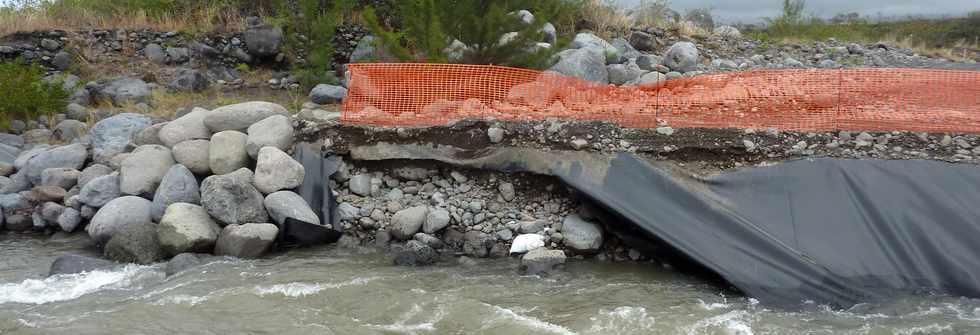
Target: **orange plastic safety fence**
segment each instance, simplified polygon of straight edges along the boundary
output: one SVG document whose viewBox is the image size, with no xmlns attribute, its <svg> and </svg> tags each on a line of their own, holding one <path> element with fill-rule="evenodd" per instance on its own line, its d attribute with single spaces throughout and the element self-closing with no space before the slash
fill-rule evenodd
<svg viewBox="0 0 980 335">
<path fill-rule="evenodd" d="M 887 131 L 896 130 L 940 132 L 980 132 L 980 72 L 921 69 L 809 69 L 765 70 L 705 75 L 637 86 L 603 85 L 547 72 L 487 65 L 435 64 L 412 63 L 404 64 L 363 63 L 347 65 L 351 73 L 348 96 L 343 105 L 343 121 L 351 123 L 396 126 L 418 126 L 443 125 L 464 119 L 523 120 L 563 119 L 609 121 L 629 127 L 643 128 L 656 127 L 661 120 L 675 127 L 740 128 L 771 128 L 802 131 L 867 130 Z"/>
</svg>

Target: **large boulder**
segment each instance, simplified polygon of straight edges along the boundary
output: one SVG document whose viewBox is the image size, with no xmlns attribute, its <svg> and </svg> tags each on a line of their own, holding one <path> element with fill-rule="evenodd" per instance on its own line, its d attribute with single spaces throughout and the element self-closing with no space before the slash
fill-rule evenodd
<svg viewBox="0 0 980 335">
<path fill-rule="evenodd" d="M 616 48 L 621 61 L 625 61 L 631 59 L 636 59 L 642 54 L 632 46 L 625 38 L 620 37 L 612 40 L 611 44 Z"/>
<path fill-rule="evenodd" d="M 86 185 L 91 181 L 99 177 L 111 174 L 114 171 L 109 167 L 102 164 L 92 164 L 81 171 L 77 181 L 77 186 L 82 187 Z"/>
<path fill-rule="evenodd" d="M 427 206 L 417 206 L 405 209 L 396 212 L 392 217 L 389 231 L 393 237 L 399 240 L 408 240 L 413 238 L 415 234 L 419 232 L 426 220 L 429 210 Z"/>
<path fill-rule="evenodd" d="M 74 254 L 65 254 L 56 258 L 52 263 L 49 270 L 48 276 L 72 274 L 104 270 L 110 270 L 121 265 L 115 262 L 99 258 L 85 256 Z"/>
<path fill-rule="evenodd" d="M 616 85 L 622 85 L 635 80 L 646 72 L 642 69 L 634 62 L 630 61 L 623 64 L 613 64 L 607 66 L 607 71 L 609 74 L 609 83 Z"/>
<path fill-rule="evenodd" d="M 160 122 L 162 123 L 157 123 L 145 128 L 140 132 L 137 135 L 134 139 L 133 142 L 136 146 L 153 144 L 158 145 L 164 145 L 163 141 L 160 139 L 159 134 L 163 127 L 170 123 L 168 122 Z"/>
<path fill-rule="evenodd" d="M 244 131 L 253 124 L 264 119 L 274 115 L 289 115 L 288 110 L 282 106 L 274 103 L 259 101 L 253 101 L 224 106 L 213 110 L 204 119 L 205 125 L 213 132 L 217 132 L 229 130 Z"/>
<path fill-rule="evenodd" d="M 158 145 L 145 145 L 137 148 L 133 153 L 123 160 L 120 172 L 120 189 L 124 194 L 148 197 L 152 196 L 165 175 L 175 163 L 170 149 L 166 147 Z"/>
<path fill-rule="evenodd" d="M 257 258 L 266 252 L 272 245 L 276 239 L 279 231 L 278 227 L 274 224 L 251 223 L 247 224 L 242 224 L 228 225 L 222 230 L 217 241 L 214 252 L 218 255 L 224 255 L 242 258 Z"/>
<path fill-rule="evenodd" d="M 482 258 L 488 257 L 491 249 L 495 243 L 495 239 L 492 235 L 477 231 L 467 231 L 463 237 L 463 250 L 465 254 L 475 257 Z"/>
<path fill-rule="evenodd" d="M 188 253 L 182 253 L 175 256 L 166 263 L 164 267 L 164 271 L 167 276 L 171 276 L 202 264 L 205 260 L 203 256 L 207 256 L 202 254 Z"/>
<path fill-rule="evenodd" d="M 190 140 L 207 139 L 211 138 L 211 131 L 204 125 L 204 118 L 212 112 L 202 108 L 194 108 L 191 112 L 168 123 L 161 129 L 158 135 L 161 141 L 167 146 L 172 148 L 179 143 Z"/>
<path fill-rule="evenodd" d="M 221 229 L 211 218 L 203 207 L 194 204 L 184 203 L 175 203 L 168 206 L 157 228 L 157 232 L 160 244 L 163 249 L 167 254 L 172 255 L 188 252 L 212 252 Z"/>
<path fill-rule="evenodd" d="M 312 89 L 309 95 L 310 100 L 314 103 L 324 105 L 325 104 L 341 103 L 347 95 L 347 89 L 341 86 L 330 85 L 326 84 L 319 84 Z"/>
<path fill-rule="evenodd" d="M 134 225 L 151 224 L 151 202 L 143 198 L 132 196 L 126 196 L 120 198 L 114 199 L 98 210 L 90 222 L 86 229 L 91 238 L 98 243 L 105 243 L 114 235 L 125 227 Z"/>
<path fill-rule="evenodd" d="M 422 242 L 415 240 L 410 240 L 399 250 L 397 251 L 394 263 L 401 266 L 421 266 L 433 264 L 438 260 L 438 253 L 430 246 Z"/>
<path fill-rule="evenodd" d="M 354 63 L 371 62 L 383 60 L 387 58 L 382 51 L 378 50 L 376 43 L 378 41 L 374 36 L 368 35 L 361 38 L 352 52 L 350 56 L 350 63 Z"/>
<path fill-rule="evenodd" d="M 8 164 L 13 164 L 21 152 L 20 148 L 9 145 L 8 144 L 0 143 L 0 162 Z"/>
<path fill-rule="evenodd" d="M 157 64 L 165 64 L 167 61 L 167 56 L 162 46 L 158 44 L 152 43 L 145 46 L 143 50 L 145 55 L 148 60 Z"/>
<path fill-rule="evenodd" d="M 81 169 L 87 158 L 87 151 L 84 145 L 76 143 L 72 145 L 57 147 L 41 152 L 29 160 L 26 167 L 24 168 L 31 183 L 36 184 L 40 184 L 43 171 L 52 168 L 60 168 Z"/>
<path fill-rule="evenodd" d="M 81 172 L 73 168 L 49 168 L 42 171 L 40 185 L 45 186 L 56 186 L 68 190 L 75 186 L 81 173 Z"/>
<path fill-rule="evenodd" d="M 128 113 L 125 113 L 110 117 L 98 122 L 90 131 L 91 141 L 93 152 L 93 160 L 99 163 L 108 163 L 112 158 L 121 153 L 125 152 L 127 148 L 130 144 L 141 131 L 152 124 L 152 120 L 148 117 L 143 115 Z"/>
<path fill-rule="evenodd" d="M 294 129 L 288 116 L 280 115 L 274 115 L 257 122 L 248 128 L 247 133 L 246 151 L 253 158 L 258 158 L 259 153 L 259 149 L 268 146 L 274 147 L 284 151 L 288 150 L 292 147 L 293 141 Z"/>
<path fill-rule="evenodd" d="M 268 195 L 264 200 L 264 206 L 275 223 L 283 224 L 287 218 L 292 218 L 301 221 L 313 224 L 320 225 L 321 223 L 319 218 L 303 198 L 299 195 L 290 191 L 280 191 Z"/>
<path fill-rule="evenodd" d="M 566 255 L 560 250 L 551 250 L 544 248 L 537 248 L 530 251 L 521 258 L 521 268 L 529 275 L 535 275 L 546 274 L 554 271 L 556 267 L 560 266 L 566 262 Z"/>
<path fill-rule="evenodd" d="M 449 211 L 444 209 L 432 209 L 427 213 L 424 224 L 423 223 L 422 231 L 428 234 L 432 234 L 437 232 L 445 228 L 450 224 L 451 218 Z"/>
<path fill-rule="evenodd" d="M 689 72 L 697 70 L 697 66 L 699 61 L 699 52 L 695 44 L 681 41 L 676 43 L 670 47 L 665 55 L 662 63 L 673 71 L 682 72 Z"/>
<path fill-rule="evenodd" d="M 713 33 L 714 35 L 725 38 L 741 38 L 741 33 L 737 28 L 728 25 L 724 25 L 714 28 Z"/>
<path fill-rule="evenodd" d="M 86 183 L 81 189 L 79 196 L 79 201 L 88 206 L 98 208 L 103 206 L 112 200 L 120 197 L 121 194 L 118 174 L 112 174 L 97 177 Z"/>
<path fill-rule="evenodd" d="M 59 216 L 55 220 L 56 224 L 60 227 L 62 231 L 70 233 L 76 231 L 74 230 L 78 228 L 82 221 L 81 215 L 79 211 L 73 208 L 68 207 L 63 210 Z"/>
<path fill-rule="evenodd" d="M 201 203 L 212 217 L 222 225 L 252 223 L 264 223 L 270 221 L 263 203 L 264 199 L 261 193 L 247 180 L 227 175 L 216 175 L 206 178 L 201 185 Z"/>
<path fill-rule="evenodd" d="M 603 242 L 603 236 L 602 229 L 596 224 L 585 220 L 577 215 L 569 215 L 563 220 L 561 233 L 562 233 L 564 244 L 571 249 L 580 253 L 594 253 L 598 252 Z"/>
<path fill-rule="evenodd" d="M 173 80 L 168 83 L 167 87 L 172 90 L 178 92 L 200 92 L 205 90 L 210 87 L 211 83 L 210 79 L 205 74 L 198 70 L 194 69 L 184 69 L 179 71 L 178 71 Z"/>
<path fill-rule="evenodd" d="M 233 172 L 241 168 L 248 167 L 250 160 L 246 148 L 247 140 L 248 136 L 242 132 L 228 130 L 219 132 L 213 135 L 210 142 L 209 151 L 209 164 L 212 172 L 219 175 Z"/>
<path fill-rule="evenodd" d="M 88 90 L 95 92 L 96 99 L 101 100 L 107 100 L 118 106 L 129 104 L 144 103 L 148 102 L 151 96 L 151 88 L 147 83 L 140 79 L 125 77 L 121 77 L 105 81 L 100 81 Z"/>
<path fill-rule="evenodd" d="M 281 150 L 275 147 L 263 147 L 259 152 L 253 183 L 258 190 L 266 194 L 282 190 L 293 189 L 299 186 L 304 181 L 305 171 L 303 165 L 298 162 Z"/>
<path fill-rule="evenodd" d="M 629 42 L 636 50 L 651 52 L 656 50 L 660 45 L 659 40 L 653 35 L 645 32 L 639 31 L 633 31 L 630 35 Z"/>
<path fill-rule="evenodd" d="M 86 135 L 88 130 L 88 125 L 80 121 L 76 120 L 66 119 L 57 124 L 52 133 L 52 139 L 59 142 L 70 143 Z"/>
<path fill-rule="evenodd" d="M 104 248 L 104 256 L 111 260 L 127 263 L 147 264 L 151 264 L 165 258 L 165 254 L 159 243 L 155 225 L 147 222 L 125 226 L 109 239 Z"/>
<path fill-rule="evenodd" d="M 557 54 L 559 61 L 549 70 L 563 75 L 604 84 L 609 83 L 608 73 L 606 67 L 606 56 L 600 48 L 582 48 L 580 49 L 570 49 L 562 51 Z"/>
<path fill-rule="evenodd" d="M 195 204 L 199 204 L 200 200 L 200 194 L 197 180 L 192 172 L 183 165 L 178 164 L 172 166 L 162 180 L 153 197 L 153 205 L 151 213 L 154 221 L 159 222 L 168 208 L 173 204 L 180 203 Z"/>
<path fill-rule="evenodd" d="M 180 164 L 186 166 L 189 170 L 198 175 L 210 175 L 212 171 L 210 165 L 210 140 L 189 140 L 174 145 L 172 149 L 173 155 L 176 161 Z"/>
<path fill-rule="evenodd" d="M 257 58 L 264 58 L 275 57 L 279 52 L 283 39 L 283 32 L 281 28 L 272 26 L 262 25 L 248 28 L 241 36 L 248 50 L 248 54 Z"/>
<path fill-rule="evenodd" d="M 571 43 L 570 47 L 576 49 L 596 49 L 602 51 L 603 55 L 608 55 L 612 58 L 618 58 L 619 54 L 619 50 L 612 44 L 599 37 L 594 34 L 587 32 L 577 34 Z"/>
</svg>

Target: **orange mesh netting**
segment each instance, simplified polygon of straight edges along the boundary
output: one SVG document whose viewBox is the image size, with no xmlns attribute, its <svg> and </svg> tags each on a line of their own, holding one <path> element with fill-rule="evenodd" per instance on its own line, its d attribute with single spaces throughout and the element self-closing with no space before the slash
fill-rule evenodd
<svg viewBox="0 0 980 335">
<path fill-rule="evenodd" d="M 348 95 L 342 108 L 344 121 L 351 123 L 396 126 L 421 126 L 444 125 L 464 119 L 525 120 L 563 119 L 609 121 L 629 127 L 643 128 L 656 127 L 661 120 L 675 127 L 738 128 L 774 128 L 784 130 L 813 131 L 849 130 L 957 132 L 980 132 L 980 72 L 921 69 L 805 69 L 765 70 L 704 75 L 645 85 L 625 86 L 604 85 L 547 72 L 487 65 L 435 64 L 412 63 L 398 64 L 362 63 L 348 65 L 351 75 Z"/>
</svg>

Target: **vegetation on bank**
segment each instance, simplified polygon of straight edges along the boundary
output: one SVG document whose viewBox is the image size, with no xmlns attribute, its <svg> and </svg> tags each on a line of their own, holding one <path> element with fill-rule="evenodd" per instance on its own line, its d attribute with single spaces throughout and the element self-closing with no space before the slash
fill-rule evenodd
<svg viewBox="0 0 980 335">
<path fill-rule="evenodd" d="M 833 38 L 843 41 L 871 43 L 879 41 L 885 41 L 920 50 L 930 50 L 958 48 L 980 48 L 980 11 L 975 11 L 962 18 L 929 19 L 925 18 L 911 18 L 888 21 L 875 21 L 862 17 L 856 13 L 841 13 L 828 20 L 806 14 L 806 0 L 784 0 L 782 14 L 778 17 L 766 19 L 765 24 L 760 26 L 742 26 L 743 33 L 752 38 L 764 41 L 818 41 Z"/>
<path fill-rule="evenodd" d="M 57 80 L 47 81 L 43 79 L 46 70 L 39 65 L 27 63 L 20 61 L 0 62 L 0 114 L 0 128 L 6 128 L 8 121 L 16 119 L 35 119 L 39 116 L 46 115 L 62 111 L 66 105 L 69 94 L 63 87 L 62 83 Z"/>
</svg>

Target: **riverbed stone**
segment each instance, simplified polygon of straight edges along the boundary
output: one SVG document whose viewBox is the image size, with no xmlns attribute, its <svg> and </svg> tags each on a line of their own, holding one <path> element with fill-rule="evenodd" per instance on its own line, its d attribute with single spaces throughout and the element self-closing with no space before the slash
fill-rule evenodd
<svg viewBox="0 0 980 335">
<path fill-rule="evenodd" d="M 141 131 L 152 124 L 151 118 L 144 115 L 129 113 L 124 113 L 101 120 L 94 125 L 90 132 L 93 154 L 93 160 L 99 163 L 107 163 L 113 157 L 121 153 L 125 152 L 127 148 Z"/>
<path fill-rule="evenodd" d="M 111 174 L 98 177 L 87 183 L 81 189 L 79 196 L 79 201 L 84 204 L 96 208 L 104 206 L 110 201 L 121 196 L 118 174 Z"/>
<path fill-rule="evenodd" d="M 283 224 L 287 218 L 292 218 L 301 221 L 318 225 L 321 224 L 319 218 L 302 197 L 294 192 L 288 191 L 278 191 L 267 196 L 264 200 L 264 206 L 275 223 Z"/>
<path fill-rule="evenodd" d="M 415 240 L 410 240 L 397 251 L 394 263 L 401 266 L 421 266 L 433 264 L 438 260 L 438 253 L 430 246 L 422 242 Z"/>
<path fill-rule="evenodd" d="M 270 220 L 264 204 L 264 200 L 262 195 L 249 181 L 229 176 L 216 175 L 206 178 L 201 185 L 201 203 L 213 218 L 221 225 L 248 223 L 264 223 Z"/>
<path fill-rule="evenodd" d="M 128 157 L 123 160 L 120 171 L 120 189 L 124 194 L 150 197 L 156 190 L 158 186 L 171 167 L 176 164 L 170 149 L 164 146 L 156 145 L 145 145 L 139 147 Z"/>
<path fill-rule="evenodd" d="M 347 95 L 347 89 L 341 86 L 330 85 L 326 84 L 319 84 L 312 89 L 309 95 L 310 100 L 314 103 L 322 105 L 342 102 Z"/>
<path fill-rule="evenodd" d="M 349 181 L 349 188 L 351 192 L 357 195 L 366 197 L 371 195 L 371 182 L 372 176 L 368 174 L 359 174 L 351 177 Z"/>
<path fill-rule="evenodd" d="M 404 209 L 397 212 L 392 216 L 389 231 L 395 239 L 402 240 L 402 241 L 412 239 L 415 234 L 420 231 L 427 217 L 428 211 L 428 207 L 424 206 L 416 206 L 410 208 Z"/>
<path fill-rule="evenodd" d="M 101 164 L 92 164 L 81 171 L 76 184 L 77 186 L 82 187 L 86 186 L 89 182 L 99 177 L 111 174 L 113 171 L 111 167 Z"/>
<path fill-rule="evenodd" d="M 41 175 L 41 185 L 50 186 L 56 186 L 67 190 L 70 189 L 76 185 L 81 172 L 73 168 L 50 168 L 44 170 Z"/>
<path fill-rule="evenodd" d="M 150 210 L 152 203 L 144 198 L 133 196 L 124 196 L 111 201 L 97 211 L 86 229 L 91 238 L 98 243 L 105 243 L 114 235 L 125 227 L 134 225 L 151 224 L 151 215 Z"/>
<path fill-rule="evenodd" d="M 247 135 L 243 133 L 229 130 L 219 132 L 213 135 L 210 142 L 209 153 L 209 164 L 213 173 L 219 175 L 233 172 L 244 167 L 248 167 L 250 159 L 246 150 Z"/>
<path fill-rule="evenodd" d="M 490 249 L 494 246 L 495 240 L 493 236 L 476 230 L 466 232 L 463 236 L 463 250 L 466 255 L 481 258 L 485 258 L 489 256 Z"/>
<path fill-rule="evenodd" d="M 587 221 L 576 215 L 569 215 L 563 220 L 561 230 L 564 240 L 564 245 L 579 253 L 594 253 L 598 252 L 603 242 L 603 236 L 601 227 L 594 223 Z"/>
<path fill-rule="evenodd" d="M 302 165 L 280 149 L 275 147 L 267 146 L 260 150 L 254 176 L 254 185 L 260 191 L 266 194 L 273 193 L 282 190 L 293 189 L 301 185 L 305 175 L 305 171 Z"/>
<path fill-rule="evenodd" d="M 281 115 L 273 115 L 258 122 L 248 127 L 247 134 L 246 150 L 252 158 L 258 158 L 260 149 L 264 147 L 269 146 L 277 148 L 284 151 L 288 150 L 292 147 L 293 141 L 294 129 L 290 120 L 287 116 Z"/>
<path fill-rule="evenodd" d="M 570 49 L 562 51 L 557 54 L 558 62 L 553 66 L 549 70 L 563 75 L 604 84 L 609 82 L 608 72 L 606 66 L 606 56 L 601 48 L 589 47 L 578 49 Z"/>
<path fill-rule="evenodd" d="M 246 224 L 227 225 L 221 232 L 215 248 L 215 254 L 220 255 L 224 255 L 247 259 L 259 257 L 269 250 L 274 242 L 279 232 L 278 228 L 275 224 L 261 223 L 250 223 Z"/>
<path fill-rule="evenodd" d="M 173 204 L 179 203 L 196 204 L 200 204 L 200 193 L 197 180 L 192 172 L 183 165 L 177 164 L 172 166 L 162 180 L 153 197 L 152 217 L 155 222 L 159 222 L 164 215 L 165 211 Z"/>
<path fill-rule="evenodd" d="M 252 101 L 220 107 L 211 111 L 204 119 L 204 123 L 211 131 L 216 133 L 229 130 L 244 131 L 253 124 L 264 119 L 274 115 L 289 115 L 288 110 L 280 105 L 274 103 L 259 101 Z"/>
<path fill-rule="evenodd" d="M 56 186 L 45 186 L 36 186 L 31 190 L 30 195 L 33 201 L 40 202 L 55 201 L 59 202 L 63 200 L 67 193 L 66 189 Z"/>
<path fill-rule="evenodd" d="M 56 147 L 46 150 L 29 159 L 29 160 L 24 168 L 31 183 L 36 184 L 41 184 L 41 174 L 45 169 L 54 168 L 60 168 L 81 169 L 88 156 L 86 146 L 77 143 L 71 145 Z"/>
<path fill-rule="evenodd" d="M 57 225 L 64 231 L 69 233 L 74 232 L 78 228 L 82 221 L 81 215 L 79 211 L 70 207 L 66 207 L 61 213 L 56 220 Z"/>
<path fill-rule="evenodd" d="M 204 263 L 203 255 L 195 253 L 182 253 L 175 256 L 166 263 L 164 267 L 164 271 L 167 276 L 171 276 Z"/>
<path fill-rule="evenodd" d="M 161 247 L 158 238 L 155 225 L 149 222 L 141 223 L 124 226 L 115 234 L 109 239 L 105 246 L 104 254 L 107 259 L 125 263 L 151 264 L 165 258 L 165 253 Z"/>
<path fill-rule="evenodd" d="M 554 250 L 543 248 L 537 248 L 530 251 L 521 258 L 521 268 L 529 275 L 537 275 L 551 273 L 559 266 L 565 263 L 567 256 L 560 250 Z"/>
<path fill-rule="evenodd" d="M 112 261 L 99 258 L 86 256 L 75 254 L 65 254 L 56 258 L 52 263 L 49 270 L 48 276 L 73 274 L 96 271 L 107 271 L 122 265 Z"/>
<path fill-rule="evenodd" d="M 168 147 L 172 148 L 179 143 L 190 140 L 209 139 L 212 135 L 210 130 L 204 123 L 204 119 L 212 112 L 196 106 L 191 112 L 166 124 L 160 131 L 159 136 L 161 141 Z"/>
<path fill-rule="evenodd" d="M 175 160 L 186 167 L 195 174 L 204 176 L 212 173 L 210 165 L 210 140 L 204 139 L 198 140 L 188 140 L 174 145 L 172 150 Z"/>
<path fill-rule="evenodd" d="M 438 209 L 434 209 L 429 211 L 426 216 L 425 221 L 422 227 L 422 231 L 428 234 L 433 234 L 440 231 L 446 227 L 450 224 L 451 218 L 449 211 L 440 208 Z"/>
<path fill-rule="evenodd" d="M 188 252 L 212 252 L 221 228 L 213 221 L 204 208 L 198 205 L 189 203 L 173 203 L 167 207 L 165 213 L 162 217 L 157 228 L 157 232 L 160 244 L 163 249 L 167 254 L 172 255 Z"/>
</svg>

